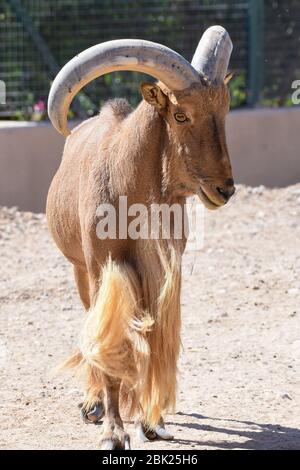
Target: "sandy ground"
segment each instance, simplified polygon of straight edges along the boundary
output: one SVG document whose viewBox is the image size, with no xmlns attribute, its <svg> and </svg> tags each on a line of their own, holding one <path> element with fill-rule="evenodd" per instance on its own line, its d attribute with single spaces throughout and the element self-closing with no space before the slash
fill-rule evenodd
<svg viewBox="0 0 300 470">
<path fill-rule="evenodd" d="M 299 374 L 300 352 L 300 185 L 273 190 L 239 187 L 237 195 L 228 206 L 205 216 L 205 246 L 199 253 L 187 252 L 184 259 L 184 277 L 182 301 L 183 327 L 183 350 L 181 355 L 177 413 L 167 417 L 168 429 L 174 433 L 176 439 L 169 443 L 158 441 L 141 446 L 147 449 L 300 449 L 300 379 Z M 92 449 L 97 447 L 100 427 L 82 424 L 77 407 L 82 392 L 69 374 L 52 379 L 49 372 L 75 347 L 82 320 L 83 312 L 75 290 L 70 266 L 59 253 L 48 235 L 44 215 L 18 212 L 15 208 L 1 208 L 0 213 L 0 368 L 1 378 L 0 403 L 1 407 L 0 448 L 33 449 Z M 132 448 L 141 448 L 132 433 Z M 132 423 L 125 423 L 126 428 L 132 432 Z"/>
</svg>

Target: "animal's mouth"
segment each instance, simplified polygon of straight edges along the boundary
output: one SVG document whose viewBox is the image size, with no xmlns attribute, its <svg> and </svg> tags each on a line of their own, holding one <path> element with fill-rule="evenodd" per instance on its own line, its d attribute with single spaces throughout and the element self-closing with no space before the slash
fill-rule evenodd
<svg viewBox="0 0 300 470">
<path fill-rule="evenodd" d="M 223 206 L 225 202 L 224 201 L 224 200 L 217 199 L 216 195 L 214 193 L 210 192 L 202 186 L 201 185 L 198 192 L 198 196 L 207 209 L 211 210 L 215 210 Z"/>
</svg>

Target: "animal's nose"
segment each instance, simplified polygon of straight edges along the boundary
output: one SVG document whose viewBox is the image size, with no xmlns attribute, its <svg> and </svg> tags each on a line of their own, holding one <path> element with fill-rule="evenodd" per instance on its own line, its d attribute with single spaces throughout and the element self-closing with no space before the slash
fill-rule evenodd
<svg viewBox="0 0 300 470">
<path fill-rule="evenodd" d="M 235 192 L 235 187 L 233 183 L 233 182 L 230 181 L 230 183 L 225 185 L 224 187 L 218 187 L 216 188 L 219 194 L 223 197 L 226 202 L 232 197 Z"/>
</svg>

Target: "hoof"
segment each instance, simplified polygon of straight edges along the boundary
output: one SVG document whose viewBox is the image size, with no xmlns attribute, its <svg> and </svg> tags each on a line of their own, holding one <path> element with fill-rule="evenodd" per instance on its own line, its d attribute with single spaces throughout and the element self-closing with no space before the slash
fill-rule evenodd
<svg viewBox="0 0 300 470">
<path fill-rule="evenodd" d="M 136 423 L 136 431 L 137 437 L 140 441 L 144 443 L 158 439 L 169 440 L 173 440 L 174 436 L 168 433 L 165 428 L 164 425 L 163 421 L 161 419 L 161 422 L 152 429 L 150 429 L 141 422 Z"/>
<path fill-rule="evenodd" d="M 131 450 L 130 443 L 130 438 L 128 434 L 124 430 L 122 424 L 117 423 L 113 421 L 107 421 L 109 422 L 104 422 L 100 442 L 99 444 L 100 450 Z"/>
<path fill-rule="evenodd" d="M 130 438 L 127 434 L 124 436 L 124 440 L 121 441 L 118 437 L 113 437 L 109 438 L 101 439 L 100 444 L 100 450 L 131 450 L 130 443 Z"/>
<path fill-rule="evenodd" d="M 164 426 L 164 424 L 159 424 L 155 426 L 155 432 L 158 438 L 165 440 L 173 440 L 174 438 L 174 436 L 167 432 Z"/>
<path fill-rule="evenodd" d="M 86 410 L 82 406 L 80 412 L 82 420 L 87 424 L 99 424 L 101 421 L 104 415 L 104 410 L 103 406 L 101 402 L 99 402 L 90 409 Z"/>
</svg>

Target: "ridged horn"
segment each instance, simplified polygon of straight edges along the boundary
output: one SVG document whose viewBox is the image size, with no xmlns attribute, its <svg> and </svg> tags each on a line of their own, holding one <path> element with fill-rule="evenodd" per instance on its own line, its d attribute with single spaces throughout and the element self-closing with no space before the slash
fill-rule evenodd
<svg viewBox="0 0 300 470">
<path fill-rule="evenodd" d="M 197 72 L 207 77 L 212 83 L 217 85 L 223 82 L 226 75 L 232 50 L 233 48 L 232 42 L 228 33 L 222 26 L 217 25 L 209 28 L 205 31 L 197 47 L 191 63 Z"/>
<path fill-rule="evenodd" d="M 199 75 L 189 62 L 176 52 L 162 45 L 148 41 L 135 39 L 125 39 L 105 42 L 87 49 L 68 62 L 57 75 L 51 87 L 48 100 L 48 114 L 55 129 L 64 135 L 70 134 L 67 123 L 67 116 L 70 105 L 76 94 L 87 84 L 93 80 L 107 73 L 119 70 L 137 71 L 148 74 L 161 81 L 170 89 L 174 91 L 186 89 L 194 82 L 199 82 Z"/>
</svg>

